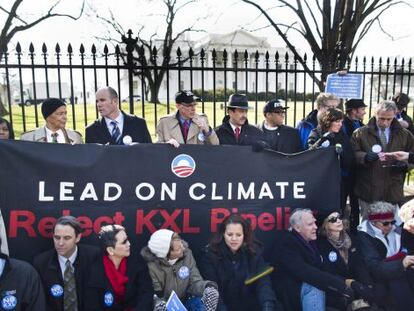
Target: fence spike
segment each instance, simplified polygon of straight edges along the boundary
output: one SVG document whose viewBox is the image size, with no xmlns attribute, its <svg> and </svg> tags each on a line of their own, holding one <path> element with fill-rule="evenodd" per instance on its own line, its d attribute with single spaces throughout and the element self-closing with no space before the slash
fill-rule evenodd
<svg viewBox="0 0 414 311">
<path fill-rule="evenodd" d="M 61 50 L 60 45 L 57 43 L 55 47 L 55 50 L 56 54 L 60 54 Z"/>
<path fill-rule="evenodd" d="M 32 55 L 34 52 L 34 47 L 33 43 L 30 43 L 29 47 L 29 51 Z"/>
<path fill-rule="evenodd" d="M 109 52 L 109 50 L 107 44 L 104 45 L 104 50 L 103 50 L 105 55 L 107 56 Z"/>
<path fill-rule="evenodd" d="M 91 52 L 94 56 L 96 53 L 96 48 L 95 44 L 92 44 L 91 51 Z"/>
<path fill-rule="evenodd" d="M 287 63 L 289 59 L 289 55 L 287 51 L 285 54 L 285 60 Z"/>
<path fill-rule="evenodd" d="M 189 52 L 189 56 L 191 60 L 194 56 L 194 52 L 192 48 L 190 47 Z"/>
<path fill-rule="evenodd" d="M 217 57 L 217 53 L 215 49 L 216 48 L 213 48 L 212 53 L 212 60 L 215 61 Z"/>
<path fill-rule="evenodd" d="M 68 45 L 67 51 L 69 54 L 69 55 L 73 53 L 73 49 L 70 43 Z"/>
<path fill-rule="evenodd" d="M 45 43 L 43 43 L 42 46 L 42 53 L 45 54 L 47 53 L 47 47 Z"/>
<path fill-rule="evenodd" d="M 238 53 L 237 48 L 234 53 L 234 59 L 237 63 L 238 57 L 239 56 Z"/>
<path fill-rule="evenodd" d="M 176 53 L 178 58 L 180 58 L 182 55 L 181 49 L 182 48 L 178 47 Z"/>
<path fill-rule="evenodd" d="M 265 56 L 265 61 L 268 62 L 269 62 L 270 55 L 268 51 L 266 51 Z"/>
<path fill-rule="evenodd" d="M 115 47 L 115 52 L 117 56 L 119 56 L 121 52 L 120 53 L 120 48 L 118 43 Z"/>
<path fill-rule="evenodd" d="M 80 49 L 79 50 L 82 55 L 85 53 L 85 49 L 83 44 L 81 42 Z"/>
<path fill-rule="evenodd" d="M 255 61 L 256 63 L 259 62 L 259 54 L 258 50 L 256 50 L 255 57 Z"/>
<path fill-rule="evenodd" d="M 200 52 L 200 59 L 203 60 L 204 60 L 205 56 L 205 52 L 203 48 L 202 48 Z"/>
<path fill-rule="evenodd" d="M 244 60 L 247 61 L 248 59 L 248 55 L 247 48 L 244 52 Z"/>
<path fill-rule="evenodd" d="M 307 53 L 305 52 L 303 59 L 306 64 L 307 61 Z"/>
<path fill-rule="evenodd" d="M 18 42 L 16 46 L 16 52 L 19 54 L 21 54 L 21 46 L 19 42 Z"/>
</svg>

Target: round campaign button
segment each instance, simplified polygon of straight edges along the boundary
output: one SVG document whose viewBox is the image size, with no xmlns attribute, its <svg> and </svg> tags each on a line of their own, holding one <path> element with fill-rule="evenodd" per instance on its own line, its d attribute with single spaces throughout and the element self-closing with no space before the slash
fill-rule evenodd
<svg viewBox="0 0 414 311">
<path fill-rule="evenodd" d="M 324 141 L 321 145 L 321 147 L 326 148 L 330 146 L 330 142 L 331 141 L 328 140 Z"/>
<path fill-rule="evenodd" d="M 380 153 L 382 151 L 382 147 L 378 144 L 374 144 L 376 145 L 373 145 L 371 149 L 372 151 L 372 152 L 376 153 Z"/>
<path fill-rule="evenodd" d="M 179 278 L 181 279 L 185 279 L 189 277 L 190 271 L 188 267 L 187 266 L 183 266 L 179 269 L 178 274 Z"/>
<path fill-rule="evenodd" d="M 63 288 L 62 286 L 58 284 L 55 284 L 50 287 L 50 294 L 54 297 L 60 297 L 62 296 L 64 291 L 63 292 Z"/>
<path fill-rule="evenodd" d="M 331 251 L 328 256 L 329 260 L 332 262 L 336 262 L 337 260 L 337 253 L 335 251 Z"/>
<path fill-rule="evenodd" d="M 13 310 L 17 305 L 17 299 L 15 296 L 11 295 L 6 295 L 8 296 L 3 297 L 1 301 L 1 305 L 4 310 Z"/>
<path fill-rule="evenodd" d="M 131 136 L 127 135 L 126 134 L 123 138 L 123 143 L 124 145 L 128 145 L 132 144 L 132 140 Z"/>
<path fill-rule="evenodd" d="M 109 291 L 107 291 L 106 293 L 105 291 L 104 298 L 104 304 L 108 307 L 112 306 L 114 302 L 114 298 L 113 294 Z"/>
</svg>

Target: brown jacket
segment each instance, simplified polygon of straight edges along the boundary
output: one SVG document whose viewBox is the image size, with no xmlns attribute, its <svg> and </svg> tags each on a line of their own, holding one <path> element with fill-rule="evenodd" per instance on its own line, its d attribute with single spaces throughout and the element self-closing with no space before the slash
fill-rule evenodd
<svg viewBox="0 0 414 311">
<path fill-rule="evenodd" d="M 381 144 L 375 117 L 372 117 L 366 126 L 361 127 L 354 132 L 351 139 L 351 144 L 354 151 L 357 165 L 355 191 L 356 196 L 367 202 L 380 201 L 384 201 L 396 204 L 403 200 L 403 185 L 406 172 L 406 168 L 396 167 L 382 167 L 386 164 L 393 164 L 384 162 L 378 160 L 368 164 L 365 160 L 366 153 L 372 151 L 372 146 Z M 384 152 L 403 151 L 410 152 L 414 152 L 414 137 L 409 131 L 405 129 L 394 119 L 391 124 L 389 141 Z"/>
<path fill-rule="evenodd" d="M 175 113 L 161 118 L 157 126 L 157 133 L 158 143 L 164 143 L 172 138 L 176 140 L 179 144 L 185 144 L 184 140 L 177 115 L 177 113 Z M 203 144 L 218 145 L 219 143 L 218 137 L 213 129 L 211 129 L 211 134 L 202 141 L 199 136 L 200 131 L 197 125 L 193 121 L 190 125 L 187 137 L 187 141 L 186 144 Z M 208 126 L 208 121 L 207 116 L 203 114 L 199 114 L 200 117 L 204 119 Z"/>
</svg>

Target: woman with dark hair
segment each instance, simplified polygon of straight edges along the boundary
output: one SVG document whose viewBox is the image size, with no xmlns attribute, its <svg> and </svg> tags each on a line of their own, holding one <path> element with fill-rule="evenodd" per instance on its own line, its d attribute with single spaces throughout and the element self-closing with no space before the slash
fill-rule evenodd
<svg viewBox="0 0 414 311">
<path fill-rule="evenodd" d="M 342 311 L 348 310 L 348 304 L 351 305 L 352 310 L 372 310 L 365 308 L 369 308 L 373 302 L 374 298 L 373 282 L 365 265 L 361 252 L 359 242 L 356 236 L 350 235 L 347 233 L 341 213 L 338 210 L 333 212 L 319 212 L 317 216 L 319 231 L 317 242 L 318 249 L 322 258 L 322 269 L 332 274 L 338 275 L 346 279 L 346 283 L 354 292 L 355 296 L 353 301 L 350 301 L 338 293 L 330 291 L 326 292 L 326 306 L 335 310 Z"/>
<path fill-rule="evenodd" d="M 213 281 L 217 283 L 220 295 L 219 304 L 217 308 L 218 311 L 270 310 L 281 310 L 274 294 L 269 276 L 263 276 L 263 272 L 270 268 L 265 262 L 262 256 L 262 247 L 254 238 L 251 228 L 247 221 L 237 214 L 233 214 L 225 218 L 220 225 L 218 230 L 202 254 L 202 274 L 204 278 Z"/>
<path fill-rule="evenodd" d="M 331 146 L 335 147 L 340 156 L 341 174 L 341 209 L 343 213 L 346 205 L 347 194 L 350 191 L 347 189 L 353 185 L 350 174 L 352 173 L 352 168 L 354 160 L 353 151 L 351 147 L 349 138 L 342 129 L 342 122 L 344 118 L 344 114 L 341 110 L 334 108 L 330 108 L 321 114 L 317 128 L 313 129 L 308 139 L 309 150 L 324 148 Z"/>
<path fill-rule="evenodd" d="M 87 286 L 87 292 L 85 296 L 85 310 L 91 311 L 106 310 L 126 311 L 139 310 L 152 310 L 153 293 L 151 281 L 146 265 L 139 265 L 138 262 L 129 258 L 130 254 L 130 244 L 124 227 L 119 224 L 102 226 L 99 234 L 99 238 L 103 253 L 102 257 L 92 265 Z"/>
<path fill-rule="evenodd" d="M 15 138 L 13 129 L 10 123 L 5 119 L 1 117 L 0 118 L 0 139 L 9 139 L 14 140 L 14 138 Z"/>
</svg>

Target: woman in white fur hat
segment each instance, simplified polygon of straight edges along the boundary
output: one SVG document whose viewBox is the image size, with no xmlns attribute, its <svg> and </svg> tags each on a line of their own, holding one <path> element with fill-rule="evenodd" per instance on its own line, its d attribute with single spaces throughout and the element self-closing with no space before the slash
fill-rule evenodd
<svg viewBox="0 0 414 311">
<path fill-rule="evenodd" d="M 148 245 L 141 250 L 141 254 L 147 262 L 155 293 L 156 293 L 156 301 L 154 301 L 154 310 L 159 311 L 166 310 L 166 303 L 173 290 L 189 311 L 201 310 L 212 311 L 216 309 L 218 297 L 217 285 L 213 282 L 203 280 L 196 265 L 193 255 L 186 242 L 182 240 L 178 234 L 168 229 L 160 229 L 153 233 L 150 238 Z"/>
</svg>

